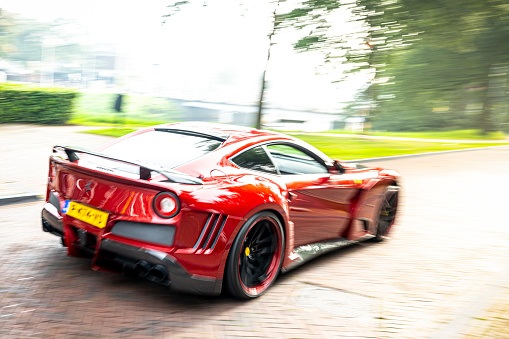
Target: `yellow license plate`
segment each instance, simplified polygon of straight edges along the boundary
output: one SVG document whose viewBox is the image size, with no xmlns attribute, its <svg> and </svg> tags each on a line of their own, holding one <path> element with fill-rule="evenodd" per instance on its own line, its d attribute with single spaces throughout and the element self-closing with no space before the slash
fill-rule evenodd
<svg viewBox="0 0 509 339">
<path fill-rule="evenodd" d="M 70 200 L 66 200 L 62 212 L 72 217 L 90 224 L 99 228 L 104 228 L 107 222 L 109 214 L 105 212 L 90 207 Z"/>
</svg>

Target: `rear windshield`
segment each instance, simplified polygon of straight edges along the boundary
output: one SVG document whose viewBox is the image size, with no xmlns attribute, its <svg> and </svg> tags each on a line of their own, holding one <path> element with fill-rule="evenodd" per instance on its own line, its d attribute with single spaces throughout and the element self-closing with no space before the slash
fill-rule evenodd
<svg viewBox="0 0 509 339">
<path fill-rule="evenodd" d="M 135 162 L 141 162 L 148 165 L 153 164 L 168 169 L 177 167 L 202 156 L 218 148 L 223 142 L 202 136 L 190 135 L 167 131 L 150 131 L 133 136 L 121 141 L 106 148 L 101 152 L 115 158 Z"/>
</svg>

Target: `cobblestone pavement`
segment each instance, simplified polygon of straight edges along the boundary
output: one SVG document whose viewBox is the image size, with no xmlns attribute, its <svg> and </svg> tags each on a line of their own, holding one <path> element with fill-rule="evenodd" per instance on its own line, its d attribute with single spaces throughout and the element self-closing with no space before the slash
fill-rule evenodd
<svg viewBox="0 0 509 339">
<path fill-rule="evenodd" d="M 381 166 L 398 169 L 403 175 L 400 215 L 389 240 L 379 243 L 364 243 L 330 253 L 280 277 L 276 283 L 263 297 L 247 302 L 239 302 L 228 297 L 204 297 L 172 293 L 159 285 L 135 278 L 90 270 L 90 259 L 67 257 L 57 238 L 41 231 L 40 220 L 41 202 L 35 202 L 0 207 L 0 301 L 0 338 L 197 338 L 463 338 L 495 337 L 481 320 L 489 309 L 496 310 L 500 298 L 508 294 L 509 280 L 509 231 L 507 220 L 509 147 L 376 162 Z M 5 133 L 0 129 L 0 147 L 4 164 L 17 160 L 18 165 L 0 171 L 1 179 L 25 180 L 35 189 L 44 186 L 48 153 L 41 144 L 50 142 L 38 130 L 33 132 L 39 140 L 21 146 L 26 140 L 11 132 L 13 140 L 21 149 L 4 147 Z M 109 139 L 79 134 L 75 143 L 69 130 L 55 128 L 50 145 L 61 143 L 92 147 Z M 32 147 L 45 153 L 39 158 L 29 154 Z M 63 134 L 71 139 L 63 141 L 59 139 Z"/>
<path fill-rule="evenodd" d="M 509 306 L 509 286 L 499 288 L 499 293 L 496 301 L 490 309 L 480 314 L 472 323 L 472 328 L 464 339 L 494 338 L 501 339 L 509 339 L 509 316 L 508 312 Z"/>
</svg>

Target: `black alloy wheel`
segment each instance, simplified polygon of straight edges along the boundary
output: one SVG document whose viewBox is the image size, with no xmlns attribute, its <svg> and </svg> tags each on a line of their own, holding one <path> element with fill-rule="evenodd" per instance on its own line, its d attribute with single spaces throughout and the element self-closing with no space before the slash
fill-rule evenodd
<svg viewBox="0 0 509 339">
<path fill-rule="evenodd" d="M 272 212 L 260 212 L 252 217 L 244 224 L 236 238 L 230 251 L 225 274 L 225 280 L 226 286 L 231 294 L 238 299 L 248 299 L 257 297 L 263 294 L 274 282 L 279 272 L 282 263 L 284 248 L 284 235 L 282 226 L 278 218 Z"/>
<path fill-rule="evenodd" d="M 378 222 L 376 235 L 375 240 L 378 241 L 382 241 L 384 236 L 386 236 L 389 232 L 391 227 L 394 222 L 397 210 L 398 202 L 398 196 L 399 188 L 396 186 L 389 186 L 384 193 L 382 200 Z"/>
</svg>

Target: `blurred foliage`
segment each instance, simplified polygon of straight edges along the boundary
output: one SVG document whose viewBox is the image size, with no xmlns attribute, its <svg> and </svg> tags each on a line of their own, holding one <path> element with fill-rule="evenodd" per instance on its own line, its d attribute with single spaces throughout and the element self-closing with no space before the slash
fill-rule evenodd
<svg viewBox="0 0 509 339">
<path fill-rule="evenodd" d="M 370 135 L 379 136 L 388 136 L 417 138 L 428 139 L 438 139 L 461 140 L 506 140 L 507 138 L 503 132 L 499 131 L 490 132 L 485 134 L 480 133 L 483 131 L 477 129 L 470 129 L 466 130 L 455 130 L 443 131 L 421 132 L 374 132 Z"/>
<path fill-rule="evenodd" d="M 82 28 L 77 25 L 72 21 L 61 19 L 48 23 L 25 18 L 20 18 L 3 10 L 0 7 L 0 57 L 10 61 L 17 62 L 26 67 L 30 63 L 39 63 L 44 57 L 49 59 L 49 55 L 43 56 L 44 52 L 50 54 L 48 50 L 55 49 L 54 58 L 53 62 L 68 64 L 75 62 L 81 62 L 90 57 L 91 54 L 81 41 L 85 34 Z"/>
<path fill-rule="evenodd" d="M 9 50 L 9 46 L 8 42 L 10 33 L 10 28 L 12 24 L 12 18 L 4 11 L 0 8 L 0 58 L 4 57 Z"/>
<path fill-rule="evenodd" d="M 73 100 L 77 97 L 77 92 L 73 90 L 57 88 L 45 88 L 23 85 L 12 85 L 0 84 L 0 123 L 9 123 L 13 122 L 24 123 L 48 124 L 50 125 L 67 123 L 72 113 Z"/>
<path fill-rule="evenodd" d="M 323 72 L 337 72 L 337 82 L 359 73 L 368 81 L 348 108 L 348 114 L 364 116 L 367 124 L 377 130 L 400 131 L 420 131 L 470 129 L 480 130 L 482 134 L 500 130 L 509 131 L 509 102 L 507 94 L 507 86 L 509 70 L 509 42 L 506 38 L 509 32 L 509 5 L 503 0 L 383 0 L 285 0 L 285 10 L 275 16 L 273 31 L 269 36 L 285 29 L 300 30 L 302 36 L 293 43 L 297 51 L 320 51 L 323 55 Z M 170 16 L 190 1 L 174 1 L 169 7 Z M 274 4 L 281 2 L 273 0 Z"/>
<path fill-rule="evenodd" d="M 86 125 L 103 125 L 120 124 L 132 126 L 150 126 L 166 122 L 175 121 L 181 119 L 181 114 L 171 102 L 171 101 L 165 98 L 131 94 L 123 96 L 122 112 L 119 113 L 114 110 L 114 105 L 117 94 L 113 93 L 103 93 L 87 91 L 82 91 L 80 96 L 76 101 L 75 109 L 70 123 Z"/>
<path fill-rule="evenodd" d="M 8 81 L 13 81 L 39 83 L 45 86 L 71 86 L 82 85 L 95 80 L 112 81 L 111 75 L 106 72 L 102 77 L 100 72 L 107 68 L 101 64 L 102 58 L 109 56 L 108 45 L 90 45 L 87 33 L 82 26 L 70 20 L 60 19 L 49 22 L 40 22 L 33 19 L 24 18 L 0 9 L 0 71 L 8 73 Z"/>
<path fill-rule="evenodd" d="M 280 19 L 285 25 L 308 30 L 294 46 L 299 50 L 317 50 L 323 52 L 325 63 L 349 63 L 352 71 L 369 71 L 372 75 L 370 85 L 365 87 L 350 108 L 352 114 L 364 115 L 378 129 L 397 131 L 406 130 L 416 131 L 479 128 L 485 133 L 496 130 L 509 130 L 509 104 L 507 94 L 507 87 L 509 64 L 509 5 L 502 0 L 452 0 L 448 1 L 422 0 L 308 0 L 300 3 L 294 10 L 280 15 Z M 335 12 L 350 11 L 350 21 L 358 23 L 357 30 L 346 34 L 335 33 L 343 23 L 337 22 Z"/>
<path fill-rule="evenodd" d="M 395 137 L 402 138 L 434 139 L 459 140 L 506 140 L 507 138 L 501 131 L 487 133 L 486 135 L 480 135 L 481 130 L 474 129 L 469 130 L 458 130 L 442 131 L 420 132 L 394 132 L 382 131 L 356 132 L 341 130 L 333 130 L 319 133 L 332 134 L 364 135 L 371 136 Z"/>
</svg>

